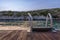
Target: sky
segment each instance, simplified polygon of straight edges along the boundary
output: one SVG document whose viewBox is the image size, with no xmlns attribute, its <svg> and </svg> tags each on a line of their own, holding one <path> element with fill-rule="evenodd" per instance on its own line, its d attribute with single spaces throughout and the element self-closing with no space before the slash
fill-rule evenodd
<svg viewBox="0 0 60 40">
<path fill-rule="evenodd" d="M 34 10 L 38 10 L 39 8 L 39 10 L 42 9 L 57 8 L 60 8 L 60 0 L 0 0 L 0 11 L 6 10 L 17 11 L 25 11 Z"/>
</svg>

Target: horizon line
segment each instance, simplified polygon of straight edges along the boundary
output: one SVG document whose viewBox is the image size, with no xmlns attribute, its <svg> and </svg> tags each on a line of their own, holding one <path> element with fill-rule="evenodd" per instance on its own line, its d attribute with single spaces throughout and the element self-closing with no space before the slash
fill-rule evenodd
<svg viewBox="0 0 60 40">
<path fill-rule="evenodd" d="M 38 9 L 26 10 L 18 10 L 21 11 L 34 11 L 39 10 L 43 10 L 48 9 L 46 10 L 51 9 L 53 9 L 58 8 L 56 7 L 54 8 L 46 8 Z M 1 11 L 19 11 L 17 10 L 0 10 Z"/>
</svg>

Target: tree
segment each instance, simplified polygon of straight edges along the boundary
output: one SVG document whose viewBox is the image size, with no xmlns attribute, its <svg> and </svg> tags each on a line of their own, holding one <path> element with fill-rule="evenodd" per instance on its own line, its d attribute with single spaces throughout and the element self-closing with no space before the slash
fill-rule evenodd
<svg viewBox="0 0 60 40">
<path fill-rule="evenodd" d="M 22 13 L 17 13 L 16 16 L 18 17 L 22 16 Z"/>
<path fill-rule="evenodd" d="M 4 13 L 1 15 L 8 16 L 13 16 L 13 13 L 10 11 L 8 11 Z"/>
</svg>

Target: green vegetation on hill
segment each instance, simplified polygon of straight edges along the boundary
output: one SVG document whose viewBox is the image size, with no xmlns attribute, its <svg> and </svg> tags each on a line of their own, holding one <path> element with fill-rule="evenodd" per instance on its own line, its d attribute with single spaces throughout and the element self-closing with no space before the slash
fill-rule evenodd
<svg viewBox="0 0 60 40">
<path fill-rule="evenodd" d="M 44 15 L 42 16 L 47 16 L 48 13 L 51 13 L 53 17 L 58 18 L 60 18 L 60 8 L 53 8 L 51 9 L 44 9 L 40 10 L 28 11 L 21 11 L 23 12 L 15 11 L 0 11 L 0 17 L 2 15 L 3 16 L 18 16 L 16 17 L 23 16 L 28 16 L 27 12 L 28 13 L 31 13 L 32 16 L 39 16 Z M 1 14 L 1 13 L 2 13 L 3 14 Z"/>
<path fill-rule="evenodd" d="M 4 13 L 1 15 L 6 16 L 13 16 L 14 14 L 10 11 L 6 12 L 8 13 Z"/>
</svg>

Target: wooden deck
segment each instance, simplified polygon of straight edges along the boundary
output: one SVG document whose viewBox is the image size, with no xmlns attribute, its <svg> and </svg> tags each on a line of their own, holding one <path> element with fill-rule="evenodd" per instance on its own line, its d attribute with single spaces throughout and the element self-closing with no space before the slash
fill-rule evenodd
<svg viewBox="0 0 60 40">
<path fill-rule="evenodd" d="M 33 32 L 31 36 L 31 40 L 60 40 L 60 32 L 55 33 L 51 32 Z"/>
<path fill-rule="evenodd" d="M 49 32 L 32 32 L 28 33 L 27 31 L 16 30 L 12 31 L 2 31 L 1 29 L 0 34 L 0 40 L 60 40 L 60 31 L 56 32 L 57 33 Z"/>
<path fill-rule="evenodd" d="M 26 35 L 27 37 L 27 31 L 1 31 L 0 34 L 0 40 L 27 40 Z"/>
</svg>

